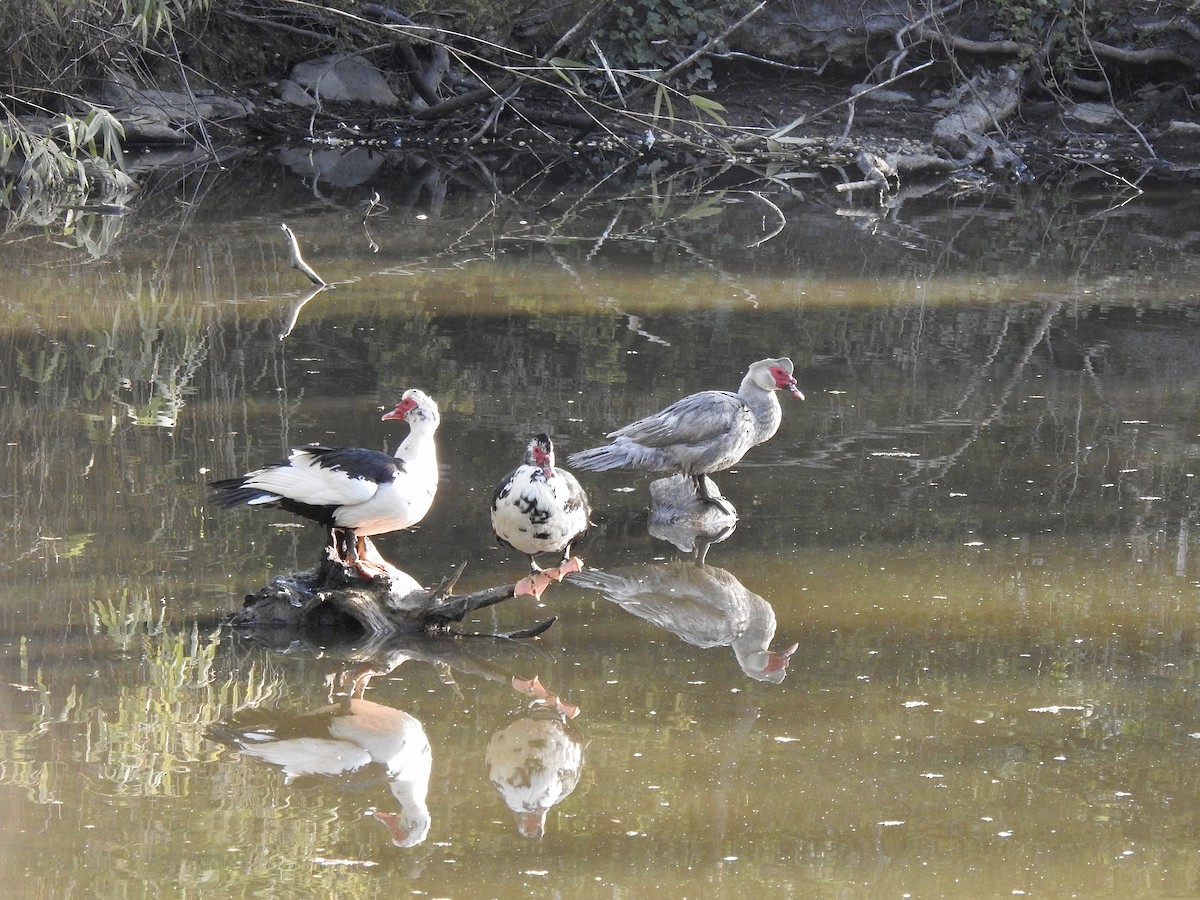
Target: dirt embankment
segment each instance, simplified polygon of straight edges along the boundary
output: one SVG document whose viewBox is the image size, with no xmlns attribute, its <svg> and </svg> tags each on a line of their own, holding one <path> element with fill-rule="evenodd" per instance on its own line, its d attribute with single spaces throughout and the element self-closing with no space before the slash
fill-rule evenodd
<svg viewBox="0 0 1200 900">
<path fill-rule="evenodd" d="M 580 4 L 514 24 L 502 39 L 487 44 L 460 36 L 447 22 L 413 21 L 387 5 L 364 3 L 355 16 L 311 10 L 299 21 L 295 6 L 263 2 L 252 13 L 217 10 L 186 44 L 184 66 L 161 68 L 163 90 L 151 90 L 128 79 L 111 79 L 98 96 L 123 119 L 131 143 L 170 144 L 194 153 L 250 138 L 456 149 L 500 143 L 519 151 L 575 153 L 582 144 L 619 156 L 764 161 L 803 166 L 850 166 L 845 189 L 893 190 L 899 182 L 920 178 L 991 184 L 1072 172 L 1124 182 L 1195 179 L 1200 171 L 1200 33 L 1187 2 L 1085 4 L 1080 0 L 951 2 L 932 12 L 898 0 L 792 3 L 773 0 L 725 18 L 720 30 L 698 35 L 663 62 L 669 87 L 618 72 L 596 38 L 612 34 L 613 3 Z M 201 71 L 217 89 L 201 91 L 176 77 L 179 71 Z"/>
</svg>

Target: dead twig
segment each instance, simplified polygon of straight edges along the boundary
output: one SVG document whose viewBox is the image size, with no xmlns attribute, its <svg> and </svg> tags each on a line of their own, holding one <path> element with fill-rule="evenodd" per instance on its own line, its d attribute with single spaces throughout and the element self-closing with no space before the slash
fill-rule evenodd
<svg viewBox="0 0 1200 900">
<path fill-rule="evenodd" d="M 807 122 L 843 105 L 852 104 L 863 96 L 887 86 L 899 80 L 933 65 L 934 60 L 928 60 L 916 66 L 875 85 L 870 86 L 850 96 L 815 113 L 803 115 L 769 136 L 770 140 L 780 140 L 785 138 L 789 133 Z"/>
<path fill-rule="evenodd" d="M 319 276 L 303 258 L 297 238 L 289 226 L 283 223 L 280 228 L 288 238 L 290 251 L 292 267 L 301 271 L 312 283 L 321 287 L 329 286 L 327 282 Z"/>
</svg>

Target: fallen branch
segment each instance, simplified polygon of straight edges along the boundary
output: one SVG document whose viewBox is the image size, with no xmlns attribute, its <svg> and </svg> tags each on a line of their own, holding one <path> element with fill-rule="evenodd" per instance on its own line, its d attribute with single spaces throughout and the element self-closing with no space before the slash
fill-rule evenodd
<svg viewBox="0 0 1200 900">
<path fill-rule="evenodd" d="M 351 568 L 326 556 L 315 570 L 273 578 L 269 584 L 246 597 L 242 608 L 230 616 L 228 624 L 241 629 L 278 628 L 331 632 L 356 630 L 373 639 L 416 633 L 445 633 L 472 612 L 515 597 L 516 584 L 503 585 L 459 595 L 452 591 L 465 566 L 465 562 L 433 587 L 412 589 L 412 582 L 397 572 L 397 577 L 382 575 L 367 579 Z M 537 634 L 541 630 L 535 629 L 515 634 Z"/>
<path fill-rule="evenodd" d="M 882 196 L 892 190 L 892 181 L 895 180 L 895 187 L 899 189 L 899 178 L 896 168 L 887 160 L 873 153 L 864 150 L 855 155 L 855 162 L 864 176 L 864 180 L 853 182 L 846 182 L 836 185 L 835 190 L 839 192 L 845 192 L 862 189 L 872 188 L 878 190 Z"/>
<path fill-rule="evenodd" d="M 970 39 L 955 34 L 925 27 L 918 30 L 919 37 L 942 46 L 946 49 L 980 55 L 989 55 L 994 54 L 1019 57 L 1023 53 L 1031 53 L 1034 49 L 1032 45 L 1008 39 L 984 41 Z"/>
<path fill-rule="evenodd" d="M 1190 59 L 1172 50 L 1164 48 L 1150 48 L 1133 50 L 1114 46 L 1093 40 L 1088 43 L 1098 57 L 1128 65 L 1148 65 L 1164 62 L 1190 64 Z"/>
<path fill-rule="evenodd" d="M 292 230 L 284 223 L 281 228 L 288 238 L 291 256 L 291 265 L 302 272 L 312 283 L 324 288 L 328 283 L 318 275 L 304 259 L 301 253 L 298 240 Z"/>
</svg>

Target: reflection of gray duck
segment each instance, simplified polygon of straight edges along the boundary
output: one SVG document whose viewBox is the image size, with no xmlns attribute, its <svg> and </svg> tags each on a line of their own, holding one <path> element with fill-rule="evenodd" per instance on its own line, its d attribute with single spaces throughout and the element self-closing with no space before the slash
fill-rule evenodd
<svg viewBox="0 0 1200 900">
<path fill-rule="evenodd" d="M 518 831 L 525 837 L 540 837 L 543 833 L 548 810 L 569 795 L 578 784 L 582 767 L 582 745 L 568 734 L 561 720 L 556 717 L 526 717 L 517 719 L 493 734 L 486 752 L 490 780 L 508 807 L 516 814 Z"/>
<path fill-rule="evenodd" d="M 586 495 L 576 478 L 568 471 L 556 467 L 552 442 L 546 434 L 539 434 L 530 441 L 522 463 L 505 477 L 495 491 L 491 507 L 491 525 L 500 541 L 529 557 L 531 577 L 518 583 L 516 594 L 530 593 L 538 595 L 551 578 L 560 582 L 565 575 L 579 570 L 581 563 L 571 557 L 572 546 L 587 532 L 590 510 Z M 561 554 L 561 563 L 554 569 L 542 570 L 534 557 L 545 553 Z"/>
<path fill-rule="evenodd" d="M 681 475 L 675 475 L 655 480 L 650 486 L 651 504 L 647 527 L 652 537 L 670 542 L 682 551 L 692 553 L 697 562 L 704 563 L 710 545 L 724 541 L 732 534 L 738 520 L 731 504 L 718 505 L 704 502 L 697 498 L 688 479 Z"/>
<path fill-rule="evenodd" d="M 781 423 L 782 411 L 774 392 L 783 388 L 803 400 L 793 374 L 794 365 L 787 357 L 759 360 L 750 366 L 737 393 L 726 391 L 704 391 L 682 398 L 661 411 L 609 433 L 612 443 L 572 454 L 568 461 L 577 468 L 596 472 L 625 467 L 644 470 L 680 472 L 692 479 L 696 495 L 702 500 L 720 505 L 720 496 L 712 494 L 712 484 L 704 475 L 730 469 L 753 447 L 773 437 Z"/>
<path fill-rule="evenodd" d="M 722 568 L 683 561 L 648 564 L 611 571 L 590 570 L 572 577 L 572 583 L 601 591 L 625 610 L 673 633 L 686 642 L 702 648 L 730 645 L 744 674 L 761 681 L 781 682 L 785 676 L 788 663 L 798 644 L 781 651 L 768 649 L 776 630 L 776 617 L 772 606 L 762 597 L 746 589 L 736 577 Z"/>
<path fill-rule="evenodd" d="M 341 779 L 369 777 L 373 772 L 383 777 L 400 807 L 400 813 L 377 811 L 373 816 L 387 827 L 396 846 L 409 848 L 426 840 L 431 821 L 426 799 L 431 769 L 431 748 L 421 722 L 409 714 L 365 699 L 345 698 L 339 702 L 299 716 L 276 716 L 251 726 L 233 722 L 213 727 L 213 737 L 238 747 L 246 755 L 261 759 L 282 769 L 287 783 L 309 775 Z"/>
</svg>

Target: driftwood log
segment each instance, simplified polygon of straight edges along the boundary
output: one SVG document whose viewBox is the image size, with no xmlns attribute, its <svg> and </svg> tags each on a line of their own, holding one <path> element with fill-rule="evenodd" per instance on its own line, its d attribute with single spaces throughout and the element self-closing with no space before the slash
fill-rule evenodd
<svg viewBox="0 0 1200 900">
<path fill-rule="evenodd" d="M 279 577 L 246 598 L 243 607 L 229 617 L 229 624 L 239 629 L 282 628 L 305 631 L 359 631 L 369 638 L 385 638 L 395 635 L 419 633 L 446 633 L 473 611 L 515 597 L 515 583 L 463 594 L 453 594 L 453 588 L 465 567 L 465 563 L 433 587 L 423 588 L 407 574 L 395 569 L 367 579 L 353 569 L 326 555 L 315 569 Z M 506 637 L 533 637 L 552 625 L 553 619 L 531 628 L 499 636 Z"/>
<path fill-rule="evenodd" d="M 387 563 L 368 539 L 361 559 L 379 574 L 366 579 L 356 567 L 344 563 L 327 547 L 315 569 L 279 577 L 246 598 L 242 608 L 229 617 L 228 624 L 242 630 L 271 630 L 294 634 L 320 634 L 323 646 L 335 634 L 353 632 L 356 644 L 378 647 L 400 636 L 419 634 L 445 634 L 472 612 L 517 596 L 518 584 L 508 584 L 463 594 L 452 593 L 466 563 L 432 587 L 424 587 L 410 576 Z M 677 475 L 657 480 L 650 485 L 651 501 L 650 534 L 670 542 L 703 562 L 709 546 L 727 538 L 737 523 L 737 512 L 710 480 L 709 495 L 720 498 L 718 503 L 704 503 L 697 498 L 690 479 Z M 530 638 L 542 633 L 555 622 L 554 617 L 524 629 L 492 636 L 507 638 Z"/>
</svg>

